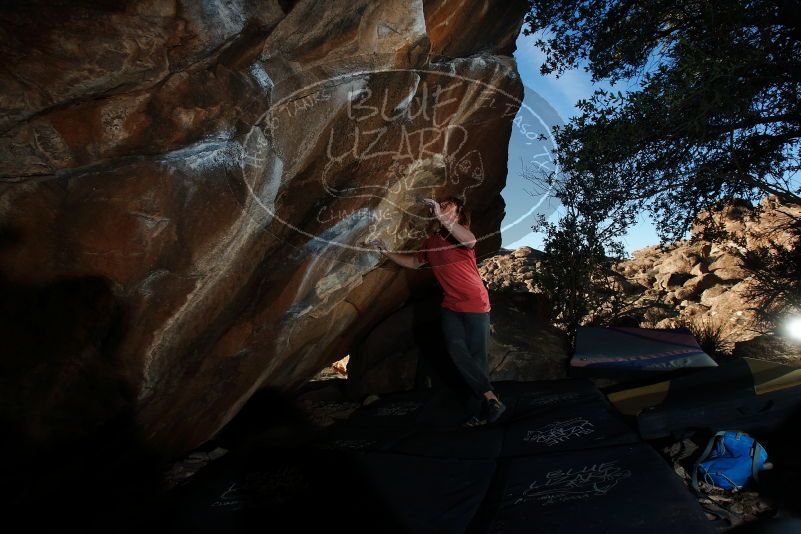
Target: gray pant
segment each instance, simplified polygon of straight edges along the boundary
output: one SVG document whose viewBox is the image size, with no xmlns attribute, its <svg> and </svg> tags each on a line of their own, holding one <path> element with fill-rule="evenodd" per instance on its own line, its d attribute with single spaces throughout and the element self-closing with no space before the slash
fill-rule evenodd
<svg viewBox="0 0 801 534">
<path fill-rule="evenodd" d="M 468 407 L 469 412 L 477 414 L 485 392 L 493 390 L 488 377 L 487 356 L 489 347 L 490 325 L 490 312 L 457 312 L 441 307 L 441 315 L 442 329 L 450 357 L 469 388 L 472 392 L 474 397 Z"/>
</svg>

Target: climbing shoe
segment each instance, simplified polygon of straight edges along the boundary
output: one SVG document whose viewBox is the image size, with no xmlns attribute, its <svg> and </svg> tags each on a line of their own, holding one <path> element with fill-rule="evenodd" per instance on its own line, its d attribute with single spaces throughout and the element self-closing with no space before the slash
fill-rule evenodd
<svg viewBox="0 0 801 534">
<path fill-rule="evenodd" d="M 485 408 L 486 418 L 486 422 L 491 424 L 496 422 L 506 410 L 506 406 L 502 401 L 491 399 L 486 402 Z"/>
<path fill-rule="evenodd" d="M 471 428 L 481 426 L 487 424 L 487 419 L 480 419 L 474 415 L 469 418 L 461 425 L 465 428 Z"/>
</svg>

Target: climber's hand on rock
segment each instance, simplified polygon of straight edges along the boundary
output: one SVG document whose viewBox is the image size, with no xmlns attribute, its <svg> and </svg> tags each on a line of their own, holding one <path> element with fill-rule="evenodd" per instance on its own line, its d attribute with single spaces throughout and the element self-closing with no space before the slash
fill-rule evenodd
<svg viewBox="0 0 801 534">
<path fill-rule="evenodd" d="M 425 198 L 421 200 L 431 208 L 433 215 L 439 219 L 442 213 L 439 203 L 435 200 L 430 198 Z"/>
</svg>

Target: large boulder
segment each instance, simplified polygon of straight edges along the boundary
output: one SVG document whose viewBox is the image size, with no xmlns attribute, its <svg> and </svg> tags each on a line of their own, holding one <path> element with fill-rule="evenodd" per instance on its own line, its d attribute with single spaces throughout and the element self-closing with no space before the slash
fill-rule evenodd
<svg viewBox="0 0 801 534">
<path fill-rule="evenodd" d="M 463 387 L 463 381 L 447 355 L 447 348 L 442 336 L 439 312 L 440 294 L 434 290 L 430 294 L 411 299 L 405 306 L 381 322 L 352 353 L 348 367 L 348 390 L 351 396 L 357 399 L 366 395 L 442 386 Z M 488 358 L 488 370 L 491 381 L 508 380 L 525 381 L 564 378 L 567 371 L 568 349 L 565 337 L 549 325 L 543 296 L 529 293 L 490 291 L 491 311 L 491 337 Z"/>
<path fill-rule="evenodd" d="M 33 1 L 3 13 L 0 84 L 0 280 L 6 301 L 4 346 L 3 404 L 1 416 L 27 440 L 68 439 L 121 413 L 130 414 L 146 441 L 161 452 L 176 453 L 201 444 L 223 427 L 259 388 L 295 389 L 327 364 L 343 356 L 407 298 L 417 281 L 358 244 L 377 236 L 400 250 L 416 247 L 421 232 L 416 195 L 463 195 L 473 210 L 476 235 L 496 235 L 477 244 L 480 255 L 497 249 L 511 120 L 523 91 L 512 54 L 527 3 L 441 0 L 206 2 L 158 0 L 95 4 Z M 511 105 L 502 113 L 488 104 L 502 94 Z"/>
<path fill-rule="evenodd" d="M 357 400 L 371 394 L 380 395 L 385 393 L 410 390 L 416 387 L 425 388 L 433 385 L 426 380 L 426 367 L 442 366 L 441 358 L 447 351 L 441 335 L 438 312 L 441 295 L 433 289 L 429 293 L 410 298 L 405 305 L 385 318 L 371 330 L 364 340 L 352 349 L 347 369 L 347 391 L 350 397 Z"/>
<path fill-rule="evenodd" d="M 688 272 L 683 272 L 663 271 L 658 274 L 655 279 L 656 287 L 663 290 L 666 290 L 671 288 L 680 287 L 692 277 Z"/>
<path fill-rule="evenodd" d="M 690 324 L 703 325 L 719 330 L 724 344 L 728 347 L 758 335 L 764 325 L 759 324 L 752 296 L 755 282 L 738 257 L 747 249 L 755 246 L 786 245 L 791 243 L 794 235 L 792 229 L 801 216 L 801 206 L 780 203 L 775 197 L 765 197 L 757 207 L 748 202 L 736 200 L 722 203 L 715 209 L 700 215 L 690 240 L 680 240 L 665 246 L 650 246 L 634 252 L 632 258 L 617 265 L 614 269 L 632 283 L 624 292 L 633 298 L 626 312 L 640 318 L 641 327 L 671 327 Z M 706 240 L 701 222 L 711 219 L 730 234 L 713 242 Z"/>
<path fill-rule="evenodd" d="M 656 265 L 658 273 L 670 275 L 673 274 L 690 274 L 695 264 L 697 264 L 697 258 L 687 253 L 686 247 L 680 246 L 686 244 L 680 241 L 674 248 L 661 257 L 659 263 Z"/>
<path fill-rule="evenodd" d="M 512 380 L 525 381 L 567 378 L 568 362 L 568 343 L 564 335 L 550 325 L 546 299 L 542 294 L 514 292 L 491 292 L 491 299 L 493 310 L 491 314 L 491 323 L 492 340 L 489 357 L 490 375 L 492 380 Z"/>
<path fill-rule="evenodd" d="M 530 247 L 521 247 L 514 250 L 502 249 L 496 254 L 487 257 L 480 261 L 478 266 L 479 272 L 489 289 L 502 292 L 510 291 L 524 293 L 536 291 L 533 280 L 538 263 L 543 253 Z"/>
<path fill-rule="evenodd" d="M 688 290 L 689 292 L 685 298 L 698 295 L 702 292 L 719 284 L 721 280 L 716 275 L 711 273 L 707 273 L 690 279 L 685 283 L 682 289 Z"/>
<path fill-rule="evenodd" d="M 723 253 L 713 261 L 709 266 L 709 270 L 722 280 L 730 281 L 734 280 L 739 281 L 747 277 L 748 273 L 742 267 L 742 263 L 738 257 L 728 253 Z"/>
</svg>

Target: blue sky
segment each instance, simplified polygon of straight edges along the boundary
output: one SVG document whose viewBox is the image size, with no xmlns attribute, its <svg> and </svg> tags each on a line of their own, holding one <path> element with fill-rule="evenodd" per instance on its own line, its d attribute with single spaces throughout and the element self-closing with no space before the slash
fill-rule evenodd
<svg viewBox="0 0 801 534">
<path fill-rule="evenodd" d="M 557 79 L 555 75 L 543 76 L 538 71 L 545 55 L 534 45 L 535 36 L 525 36 L 521 33 L 517 41 L 517 50 L 514 54 L 521 78 L 526 88 L 524 103 L 528 109 L 534 109 L 548 121 L 566 122 L 579 111 L 574 107 L 578 100 L 589 97 L 595 88 L 591 81 L 591 75 L 582 69 L 578 69 L 566 72 Z M 510 141 L 507 186 L 501 193 L 507 204 L 507 214 L 502 224 L 502 247 L 509 249 L 526 245 L 541 249 L 543 236 L 529 231 L 534 218 L 525 216 L 537 199 L 521 191 L 529 188 L 520 174 L 522 159 L 529 160 L 531 156 L 531 143 L 521 143 L 514 132 Z M 656 231 L 645 215 L 641 215 L 639 223 L 631 229 L 623 241 L 628 253 L 659 242 Z M 550 220 L 556 220 L 557 210 Z M 559 116 L 553 119 L 553 110 Z M 544 214 L 548 215 L 553 210 L 547 210 Z M 625 88 L 616 85 L 615 90 Z M 605 83 L 598 86 L 608 88 Z M 531 117 L 531 110 L 526 114 Z M 532 119 L 526 122 L 537 122 Z"/>
</svg>

